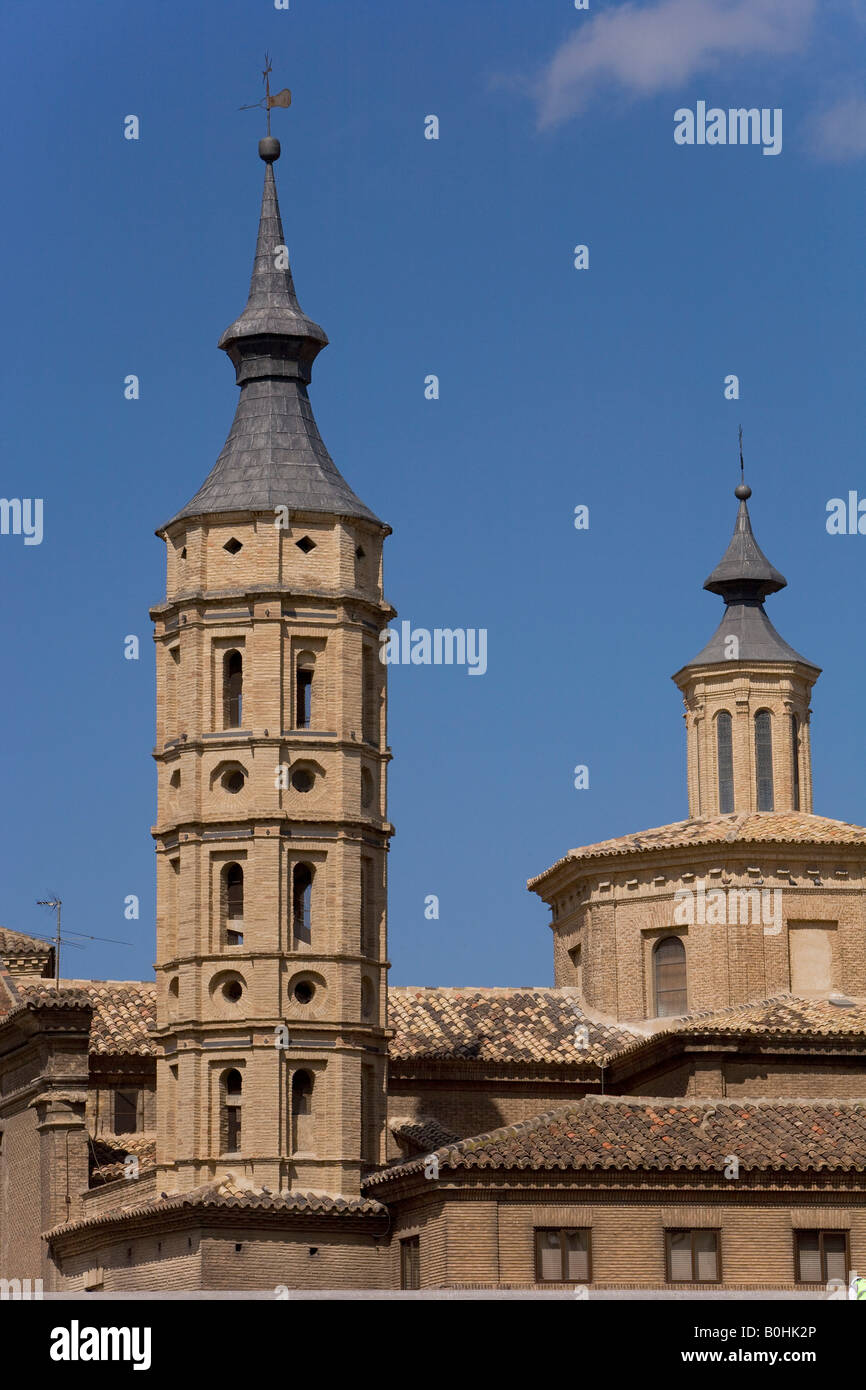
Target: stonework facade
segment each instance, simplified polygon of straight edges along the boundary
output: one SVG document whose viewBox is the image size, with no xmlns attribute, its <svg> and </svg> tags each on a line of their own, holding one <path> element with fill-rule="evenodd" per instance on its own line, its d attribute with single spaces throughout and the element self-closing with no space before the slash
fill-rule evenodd
<svg viewBox="0 0 866 1390">
<path fill-rule="evenodd" d="M 866 829 L 813 814 L 809 723 L 817 668 L 784 642 L 764 613 L 764 600 L 786 584 L 755 543 L 743 481 L 733 539 L 704 587 L 726 600 L 717 634 L 674 678 L 685 702 L 689 820 L 571 850 L 528 884 L 551 908 L 554 987 L 543 989 L 387 988 L 388 698 L 379 637 L 395 614 L 383 594 L 383 543 L 389 531 L 343 480 L 321 440 L 306 391 L 326 333 L 301 310 L 287 262 L 273 170 L 280 145 L 269 137 L 259 147 L 267 169 L 248 305 L 221 337 L 240 389 L 235 421 L 215 466 L 192 500 L 158 530 L 167 552 L 166 598 L 153 608 L 157 679 L 156 982 L 57 980 L 51 945 L 0 927 L 0 1280 L 43 1279 L 46 1289 L 82 1291 L 575 1288 L 824 1290 L 866 1263 Z"/>
</svg>

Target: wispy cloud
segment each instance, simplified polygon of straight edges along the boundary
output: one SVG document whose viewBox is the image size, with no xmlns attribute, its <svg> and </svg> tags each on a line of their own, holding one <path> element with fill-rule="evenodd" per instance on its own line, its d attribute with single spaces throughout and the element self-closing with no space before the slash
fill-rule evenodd
<svg viewBox="0 0 866 1390">
<path fill-rule="evenodd" d="M 631 2 L 600 12 L 591 18 L 577 18 L 575 32 L 557 51 L 536 86 L 540 127 L 556 125 L 586 106 L 599 93 L 611 89 L 637 96 L 648 96 L 678 87 L 694 75 L 716 68 L 724 59 L 764 55 L 779 56 L 798 52 L 806 45 L 818 0 L 661 0 L 645 7 Z"/>
<path fill-rule="evenodd" d="M 866 97 L 858 94 L 839 100 L 812 117 L 809 135 L 810 150 L 815 156 L 828 162 L 841 163 L 866 157 Z"/>
</svg>

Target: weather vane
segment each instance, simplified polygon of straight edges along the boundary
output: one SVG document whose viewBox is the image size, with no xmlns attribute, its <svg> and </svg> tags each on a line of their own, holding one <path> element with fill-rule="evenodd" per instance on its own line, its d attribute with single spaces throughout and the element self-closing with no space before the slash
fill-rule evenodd
<svg viewBox="0 0 866 1390">
<path fill-rule="evenodd" d="M 270 55 L 266 53 L 265 58 L 265 67 L 263 71 L 263 77 L 265 88 L 265 97 L 259 101 L 239 108 L 240 110 L 253 109 L 265 109 L 267 114 L 267 136 L 271 135 L 270 116 L 271 107 L 289 108 L 291 104 L 291 91 L 287 88 L 273 95 L 270 93 L 269 77 L 272 70 Z"/>
<path fill-rule="evenodd" d="M 739 454 L 741 470 L 741 483 L 744 482 L 744 471 L 743 448 L 743 429 L 741 424 L 739 427 Z"/>
</svg>

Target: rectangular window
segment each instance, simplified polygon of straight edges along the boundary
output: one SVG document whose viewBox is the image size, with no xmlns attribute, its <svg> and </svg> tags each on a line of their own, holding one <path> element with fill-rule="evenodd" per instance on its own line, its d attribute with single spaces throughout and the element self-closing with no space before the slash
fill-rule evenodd
<svg viewBox="0 0 866 1390">
<path fill-rule="evenodd" d="M 373 1164 L 377 1163 L 378 1133 L 377 1127 L 375 1074 L 372 1067 L 363 1066 L 362 1073 L 361 1110 L 362 1136 L 362 1162 Z"/>
<path fill-rule="evenodd" d="M 241 1107 L 236 1105 L 226 1105 L 226 1120 L 225 1153 L 239 1153 L 241 1149 Z"/>
<path fill-rule="evenodd" d="M 719 1238 L 718 1230 L 699 1229 L 666 1230 L 666 1282 L 715 1283 L 720 1281 Z"/>
<path fill-rule="evenodd" d="M 536 1282 L 587 1283 L 591 1281 L 591 1232 L 589 1228 L 542 1228 L 535 1231 L 536 1255 Z"/>
<path fill-rule="evenodd" d="M 114 1134 L 119 1134 L 137 1133 L 138 1102 L 139 1092 L 135 1090 L 119 1090 L 114 1093 Z"/>
<path fill-rule="evenodd" d="M 378 654 L 366 645 L 363 649 L 362 666 L 362 736 L 364 741 L 378 746 L 380 737 L 379 728 L 379 675 L 377 670 Z"/>
<path fill-rule="evenodd" d="M 400 1285 L 402 1290 L 415 1290 L 420 1289 L 420 1245 L 419 1236 L 417 1235 L 400 1240 Z"/>
<path fill-rule="evenodd" d="M 835 1279 L 847 1282 L 849 1264 L 848 1231 L 831 1231 L 809 1230 L 794 1232 L 795 1248 L 796 1280 L 800 1283 L 818 1283 L 825 1284 Z"/>
<path fill-rule="evenodd" d="M 296 673 L 296 728 L 309 728 L 311 724 L 313 671 L 309 669 L 298 669 Z"/>
</svg>

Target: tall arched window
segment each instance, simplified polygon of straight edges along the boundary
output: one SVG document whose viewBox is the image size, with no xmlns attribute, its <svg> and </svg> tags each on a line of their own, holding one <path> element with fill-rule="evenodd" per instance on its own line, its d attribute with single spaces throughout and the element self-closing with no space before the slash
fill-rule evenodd
<svg viewBox="0 0 866 1390">
<path fill-rule="evenodd" d="M 727 814 L 734 812 L 734 789 L 732 735 L 732 720 L 729 711 L 721 711 L 716 718 L 719 813 Z"/>
<path fill-rule="evenodd" d="M 241 865 L 237 863 L 231 863 L 224 869 L 224 889 L 225 937 L 227 945 L 243 945 L 242 927 L 244 915 L 244 874 Z"/>
<path fill-rule="evenodd" d="M 220 1080 L 220 1153 L 225 1154 L 241 1153 L 241 1145 L 242 1076 L 238 1069 L 232 1067 L 223 1073 Z"/>
<path fill-rule="evenodd" d="M 774 811 L 772 726 L 770 710 L 761 710 L 756 713 L 754 722 L 755 729 L 756 780 L 757 802 L 757 811 Z"/>
<path fill-rule="evenodd" d="M 310 728 L 312 723 L 313 682 L 316 656 L 311 652 L 304 651 L 299 654 L 296 661 L 295 684 L 295 727 L 300 728 Z"/>
<path fill-rule="evenodd" d="M 291 1095 L 292 1151 L 297 1152 L 303 1151 L 310 1152 L 315 1150 L 313 1099 L 314 1080 L 308 1071 L 297 1071 L 292 1075 Z"/>
<path fill-rule="evenodd" d="M 655 1012 L 657 1017 L 679 1016 L 687 1011 L 686 955 L 684 945 L 678 937 L 668 936 L 659 941 L 654 948 L 653 957 Z"/>
<path fill-rule="evenodd" d="M 243 661 L 241 651 L 233 650 L 225 653 L 223 665 L 224 673 L 223 689 L 224 705 L 224 727 L 229 728 L 240 728 L 242 719 Z"/>
<path fill-rule="evenodd" d="M 792 746 L 791 752 L 792 760 L 792 786 L 793 808 L 796 812 L 800 810 L 800 787 L 799 764 L 799 721 L 796 714 L 791 715 L 791 724 Z"/>
<path fill-rule="evenodd" d="M 301 863 L 294 866 L 292 876 L 292 927 L 295 940 L 309 944 L 311 940 L 311 918 L 313 871 L 309 865 Z"/>
</svg>

